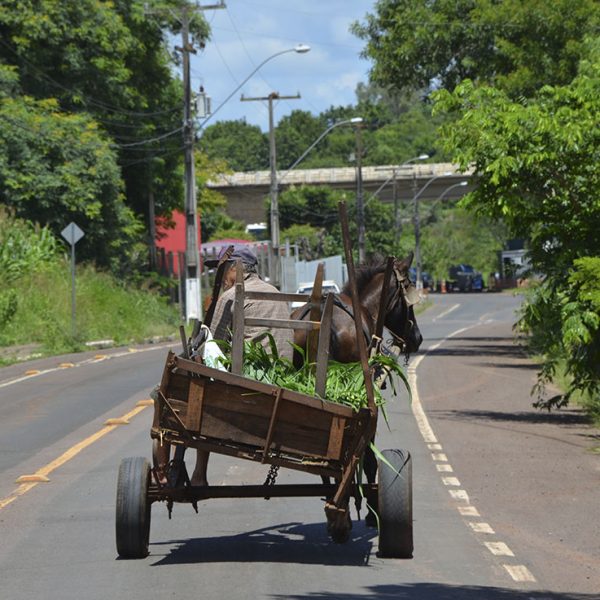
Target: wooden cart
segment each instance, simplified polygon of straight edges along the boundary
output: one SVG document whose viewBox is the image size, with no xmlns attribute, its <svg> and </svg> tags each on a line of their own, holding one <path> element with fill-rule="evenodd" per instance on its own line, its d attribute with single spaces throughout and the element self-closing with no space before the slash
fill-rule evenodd
<svg viewBox="0 0 600 600">
<path fill-rule="evenodd" d="M 117 488 L 116 533 L 118 554 L 125 558 L 142 558 L 148 554 L 151 504 L 165 501 L 170 516 L 174 503 L 190 503 L 197 510 L 198 501 L 214 498 L 324 497 L 328 531 L 335 542 L 347 542 L 351 527 L 349 504 L 352 497 L 359 507 L 363 495 L 378 515 L 380 556 L 405 558 L 412 556 L 412 476 L 410 454 L 399 450 L 384 450 L 377 483 L 359 485 L 356 475 L 360 460 L 376 429 L 377 413 L 366 355 L 366 345 L 358 315 L 357 330 L 364 352 L 363 366 L 369 406 L 357 412 L 348 407 L 240 376 L 244 325 L 303 327 L 315 331 L 309 342 L 309 351 L 316 354 L 316 393 L 324 396 L 333 297 L 329 295 L 321 312 L 321 293 L 323 271 L 319 269 L 311 298 L 313 308 L 310 321 L 265 322 L 257 319 L 245 319 L 243 313 L 244 297 L 264 298 L 264 294 L 244 292 L 239 264 L 233 330 L 239 333 L 232 346 L 232 373 L 211 368 L 195 360 L 169 352 L 155 403 L 151 435 L 154 445 L 169 444 L 174 450 L 165 481 L 159 477 L 156 465 L 141 457 L 123 459 L 120 467 Z M 271 465 L 267 481 L 261 485 L 192 486 L 184 462 L 186 448 L 195 448 Z M 281 467 L 321 476 L 321 484 L 275 484 L 276 472 Z M 300 299 L 298 294 L 275 294 L 270 300 L 292 301 Z M 350 272 L 352 258 L 347 247 L 347 259 Z"/>
</svg>

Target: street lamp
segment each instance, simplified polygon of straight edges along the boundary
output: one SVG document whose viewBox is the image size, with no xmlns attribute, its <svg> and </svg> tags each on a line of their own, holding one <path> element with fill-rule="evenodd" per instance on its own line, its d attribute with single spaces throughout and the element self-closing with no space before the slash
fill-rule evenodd
<svg viewBox="0 0 600 600">
<path fill-rule="evenodd" d="M 422 270 L 420 246 L 420 229 L 419 206 L 419 199 L 423 192 L 428 188 L 430 184 L 440 178 L 452 175 L 452 172 L 448 171 L 440 175 L 435 176 L 428 180 L 418 192 L 413 195 L 413 217 L 415 241 L 416 282 L 417 289 L 422 289 Z"/>
<path fill-rule="evenodd" d="M 282 182 L 287 176 L 309 153 L 322 139 L 336 127 L 348 124 L 360 124 L 363 120 L 360 116 L 336 122 L 327 128 L 302 154 L 286 171 L 279 179 L 272 166 L 272 175 L 271 218 L 271 236 L 274 261 L 273 267 L 276 282 L 280 284 L 282 283 L 280 264 L 279 248 L 280 244 L 280 233 L 278 203 L 279 187 Z"/>
<path fill-rule="evenodd" d="M 278 180 L 278 186 L 283 180 L 309 153 L 322 139 L 336 127 L 348 124 L 356 124 L 364 122 L 361 116 L 352 118 L 336 122 L 329 127 L 323 132 L 320 135 L 302 154 L 286 171 L 284 175 Z"/>
<path fill-rule="evenodd" d="M 435 201 L 436 203 L 442 200 L 446 195 L 449 191 L 457 187 L 463 187 L 468 185 L 468 181 L 462 181 L 460 182 L 452 185 L 446 188 Z"/>
<path fill-rule="evenodd" d="M 427 154 L 423 154 L 412 158 L 400 164 L 400 165 L 391 167 L 392 173 L 392 175 L 385 180 L 379 187 L 376 191 L 371 194 L 365 203 L 365 206 L 375 197 L 380 193 L 389 182 L 393 180 L 394 184 L 396 183 L 396 179 L 397 171 L 410 164 L 417 161 L 423 160 L 427 160 L 430 156 Z M 390 167 L 376 167 L 375 170 L 378 171 L 389 170 Z"/>
<path fill-rule="evenodd" d="M 191 132 L 191 122 L 189 60 L 187 60 L 184 70 L 186 105 L 185 121 L 187 125 L 186 150 L 186 198 L 185 202 L 186 222 L 186 323 L 192 318 L 201 318 L 201 293 L 199 273 L 200 260 L 199 255 L 199 244 L 197 226 L 197 202 L 195 184 L 193 153 L 193 145 L 194 137 Z M 197 128 L 197 131 L 203 129 L 211 118 L 217 113 L 260 68 L 273 59 L 281 55 L 292 52 L 302 54 L 310 51 L 310 46 L 303 44 L 299 44 L 294 47 L 277 52 L 264 59 L 221 103 Z M 183 48 L 187 47 L 187 38 L 184 38 Z M 188 56 L 185 52 L 184 58 Z"/>
<path fill-rule="evenodd" d="M 430 156 L 427 154 L 422 154 L 420 155 L 409 159 L 398 166 L 392 167 L 392 175 L 385 180 L 374 193 L 372 193 L 365 203 L 365 207 L 374 197 L 376 197 L 390 181 L 393 181 L 393 189 L 394 219 L 394 247 L 397 247 L 400 229 L 399 208 L 399 203 L 397 181 L 397 173 L 404 167 L 414 162 L 422 160 L 427 160 Z M 375 170 L 389 170 L 385 167 L 375 168 Z"/>
<path fill-rule="evenodd" d="M 311 49 L 311 47 L 305 44 L 297 44 L 295 47 L 280 51 L 266 58 L 228 95 L 211 114 L 206 117 L 199 126 L 198 129 L 203 129 L 211 118 L 242 88 L 262 66 L 273 59 L 283 54 L 293 52 L 301 54 L 308 53 Z"/>
</svg>

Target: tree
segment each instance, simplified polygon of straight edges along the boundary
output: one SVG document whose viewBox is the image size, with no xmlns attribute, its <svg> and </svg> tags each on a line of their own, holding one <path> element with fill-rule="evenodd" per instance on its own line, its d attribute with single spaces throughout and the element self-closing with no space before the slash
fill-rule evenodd
<svg viewBox="0 0 600 600">
<path fill-rule="evenodd" d="M 195 154 L 196 176 L 196 183 L 198 194 L 198 207 L 201 229 L 201 241 L 207 241 L 226 238 L 252 239 L 251 235 L 247 234 L 243 223 L 233 219 L 226 214 L 227 201 L 225 197 L 220 193 L 207 187 L 206 183 L 217 175 L 227 173 L 229 170 L 224 160 L 209 158 L 204 152 L 197 150 Z"/>
<path fill-rule="evenodd" d="M 204 131 L 199 143 L 201 150 L 206 153 L 209 158 L 223 160 L 232 171 L 244 171 L 267 170 L 269 166 L 269 150 L 268 137 L 262 132 L 258 126 L 251 125 L 240 119 L 232 121 L 222 121 L 207 127 Z"/>
<path fill-rule="evenodd" d="M 91 115 L 99 130 L 107 133 L 122 171 L 126 204 L 140 222 L 148 216 L 151 197 L 156 215 L 167 215 L 182 202 L 182 180 L 179 174 L 181 158 L 181 84 L 173 74 L 168 35 L 177 33 L 181 25 L 174 16 L 183 4 L 193 7 L 193 3 L 179 0 L 134 0 L 63 2 L 40 0 L 34 3 L 6 0 L 0 4 L 0 61 L 15 68 L 19 75 L 20 85 L 15 94 L 29 96 L 41 102 L 52 99 L 55 103 L 54 111 L 89 119 Z M 201 46 L 208 37 L 209 30 L 200 12 L 194 11 L 190 26 L 192 34 Z"/>
<path fill-rule="evenodd" d="M 428 88 L 440 86 L 451 90 L 467 77 L 477 83 L 489 83 L 502 88 L 513 98 L 523 95 L 530 96 L 544 84 L 562 85 L 569 83 L 576 73 L 579 60 L 585 55 L 584 36 L 595 35 L 600 23 L 600 5 L 594 0 L 459 0 L 451 2 L 423 0 L 377 0 L 373 14 L 368 14 L 363 22 L 353 23 L 353 32 L 367 43 L 361 55 L 375 62 L 370 74 L 371 80 L 382 86 L 399 90 Z"/>
<path fill-rule="evenodd" d="M 597 370 L 587 358 L 595 355 L 593 335 L 574 334 L 570 324 L 587 323 L 593 333 L 598 328 L 584 314 L 597 313 L 597 305 L 583 305 L 573 286 L 584 261 L 597 256 L 600 242 L 600 131 L 597 125 L 600 120 L 600 45 L 597 40 L 588 44 L 589 58 L 581 63 L 579 75 L 567 86 L 544 86 L 534 98 L 514 101 L 504 91 L 466 81 L 453 92 L 440 91 L 435 94 L 438 109 L 459 116 L 457 121 L 442 128 L 446 146 L 462 169 L 474 167 L 477 186 L 465 201 L 465 206 L 479 213 L 505 222 L 514 236 L 527 238 L 532 269 L 543 276 L 543 283 L 530 298 L 521 325 L 533 335 L 532 346 L 545 354 L 541 384 L 551 376 L 559 359 L 566 359 L 567 373 L 573 376 L 566 399 L 576 390 L 597 395 L 600 385 Z M 590 285 L 600 290 L 600 282 L 597 277 Z M 573 354 L 573 340 L 577 340 L 577 352 Z"/>
<path fill-rule="evenodd" d="M 0 202 L 13 210 L 15 215 L 49 227 L 57 237 L 63 227 L 73 220 L 85 231 L 86 235 L 78 248 L 81 257 L 97 261 L 100 266 L 109 267 L 121 273 L 139 260 L 141 224 L 125 204 L 115 153 L 107 137 L 90 117 L 84 114 L 77 115 L 61 112 L 54 100 L 37 101 L 30 98 L 11 98 L 10 93 L 18 85 L 15 70 L 0 66 Z"/>
<path fill-rule="evenodd" d="M 280 195 L 279 201 L 280 223 L 284 240 L 284 231 L 291 242 L 296 242 L 299 238 L 293 239 L 294 234 L 307 238 L 310 252 L 319 256 L 327 256 L 343 253 L 343 244 L 339 220 L 338 203 L 345 200 L 348 204 L 349 226 L 351 237 L 356 240 L 357 230 L 357 220 L 354 196 L 325 186 L 293 186 Z M 366 251 L 369 256 L 377 254 L 392 254 L 394 238 L 393 208 L 374 198 L 365 204 L 365 227 L 369 233 L 366 240 Z M 306 225 L 312 229 L 299 228 Z M 316 237 L 312 237 L 313 232 Z"/>
<path fill-rule="evenodd" d="M 450 266 L 458 264 L 469 264 L 482 273 L 487 274 L 498 270 L 498 254 L 503 248 L 503 243 L 506 238 L 505 228 L 503 224 L 485 217 L 476 217 L 472 212 L 459 207 L 442 209 L 428 224 L 426 216 L 422 221 L 424 225 L 421 231 L 421 245 L 423 268 L 437 279 L 447 279 Z M 426 204 L 422 203 L 422 214 L 426 209 Z"/>
</svg>

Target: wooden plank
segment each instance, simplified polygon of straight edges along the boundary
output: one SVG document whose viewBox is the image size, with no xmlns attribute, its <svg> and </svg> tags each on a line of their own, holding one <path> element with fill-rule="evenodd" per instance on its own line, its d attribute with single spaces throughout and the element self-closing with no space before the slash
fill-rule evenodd
<svg viewBox="0 0 600 600">
<path fill-rule="evenodd" d="M 171 370 L 175 354 L 171 351 L 169 351 L 165 363 L 159 387 L 159 391 L 166 395 L 166 393 L 171 375 Z M 157 428 L 159 427 L 160 413 L 160 396 L 154 404 L 154 414 L 152 427 Z"/>
<path fill-rule="evenodd" d="M 329 434 L 329 443 L 327 451 L 327 457 L 336 460 L 340 460 L 346 420 L 336 416 L 332 418 L 330 431 Z"/>
<path fill-rule="evenodd" d="M 320 397 L 324 398 L 326 394 L 326 387 L 330 340 L 332 319 L 333 305 L 333 294 L 329 294 L 326 300 L 322 322 L 322 325 L 319 337 L 316 358 L 315 393 Z"/>
<path fill-rule="evenodd" d="M 321 312 L 322 286 L 324 275 L 324 262 L 318 264 L 311 294 L 311 306 L 309 316 L 310 321 L 321 321 Z M 315 331 L 310 331 L 307 337 L 307 356 L 309 363 L 315 363 L 317 359 L 317 353 L 319 333 Z"/>
<path fill-rule="evenodd" d="M 243 272 L 242 262 L 239 259 L 236 263 L 236 272 L 235 295 L 232 328 L 233 332 L 232 347 L 232 362 L 231 371 L 235 374 L 241 375 L 243 366 L 244 327 L 245 329 L 244 316 L 244 295 Z"/>
<path fill-rule="evenodd" d="M 373 415 L 377 415 L 377 407 L 375 403 L 375 399 L 371 372 L 368 363 L 366 343 L 362 325 L 362 313 L 359 301 L 356 283 L 354 265 L 348 223 L 347 211 L 345 202 L 339 202 L 339 210 L 343 242 L 348 274 L 348 280 L 351 293 L 352 306 L 354 314 L 355 329 L 361 365 L 365 383 L 365 388 L 368 402 L 368 406 Z"/>
<path fill-rule="evenodd" d="M 221 259 L 219 260 L 216 273 L 211 300 L 211 302 L 205 316 L 204 323 L 207 327 L 210 327 L 218 299 L 224 274 L 229 267 L 227 264 L 234 249 L 234 245 L 229 245 Z"/>
<path fill-rule="evenodd" d="M 201 428 L 203 401 L 205 389 L 205 380 L 201 378 L 194 378 L 190 380 L 187 402 L 187 409 L 185 417 L 185 425 L 188 430 L 200 432 Z"/>
<path fill-rule="evenodd" d="M 279 411 L 281 404 L 281 397 L 283 392 L 283 388 L 280 388 L 277 393 L 274 404 L 264 448 L 263 457 L 263 463 L 267 457 L 273 438 L 274 429 L 277 419 Z"/>
<path fill-rule="evenodd" d="M 298 302 L 307 302 L 311 299 L 309 294 L 285 293 L 246 291 L 244 296 L 248 299 L 259 300 L 275 301 Z"/>
<path fill-rule="evenodd" d="M 180 339 L 182 344 L 182 354 L 185 358 L 189 358 L 187 339 L 186 338 L 185 328 L 182 324 L 179 328 L 180 335 Z"/>
<path fill-rule="evenodd" d="M 185 425 L 180 417 L 180 416 L 173 406 L 161 392 L 159 392 L 159 397 L 162 401 L 165 408 L 167 408 L 170 413 L 175 419 L 176 423 L 180 426 L 182 432 L 185 432 Z"/>
<path fill-rule="evenodd" d="M 304 330 L 318 330 L 321 325 L 319 321 L 304 321 L 289 319 L 279 319 L 257 318 L 248 318 L 244 321 L 246 325 L 251 326 L 273 328 L 306 329 Z"/>
</svg>

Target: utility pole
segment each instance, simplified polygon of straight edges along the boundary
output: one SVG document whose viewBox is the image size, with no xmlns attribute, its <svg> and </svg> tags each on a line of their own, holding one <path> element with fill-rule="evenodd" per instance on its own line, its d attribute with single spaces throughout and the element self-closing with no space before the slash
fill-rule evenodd
<svg viewBox="0 0 600 600">
<path fill-rule="evenodd" d="M 277 92 L 273 92 L 266 97 L 257 97 L 247 98 L 242 95 L 241 101 L 268 101 L 269 119 L 270 172 L 270 218 L 273 266 L 273 273 L 271 273 L 271 282 L 277 286 L 281 285 L 282 280 L 280 264 L 280 238 L 278 198 L 278 188 L 276 162 L 276 148 L 273 104 L 275 100 L 283 100 L 300 99 L 301 97 L 299 93 L 293 96 L 282 96 Z"/>
<path fill-rule="evenodd" d="M 358 234 L 358 260 L 359 264 L 364 264 L 366 260 L 365 243 L 365 224 L 364 203 L 363 192 L 362 169 L 362 144 L 361 125 L 359 122 L 356 127 L 356 180 L 357 184 L 356 199 Z"/>
<path fill-rule="evenodd" d="M 182 53 L 183 61 L 183 74 L 184 96 L 183 119 L 184 165 L 185 200 L 184 202 L 186 230 L 185 275 L 186 282 L 185 297 L 185 307 L 186 323 L 193 319 L 202 319 L 202 309 L 200 279 L 200 261 L 198 227 L 197 206 L 194 163 L 194 132 L 192 116 L 192 108 L 190 66 L 190 53 L 196 54 L 196 50 L 190 42 L 189 35 L 190 12 L 213 9 L 226 8 L 223 0 L 219 4 L 209 5 L 182 6 L 180 19 L 181 27 L 181 47 L 175 47 Z"/>
<path fill-rule="evenodd" d="M 419 196 L 417 193 L 417 186 L 416 173 L 413 173 L 413 218 L 415 241 L 415 254 L 416 276 L 416 286 L 418 290 L 422 290 L 421 256 L 420 247 L 420 226 L 419 203 Z"/>
<path fill-rule="evenodd" d="M 397 171 L 395 167 L 393 170 L 393 177 L 392 190 L 394 210 L 394 248 L 395 250 L 398 246 L 400 235 L 400 231 L 401 225 L 400 221 L 399 200 L 398 188 L 397 175 Z"/>
</svg>

